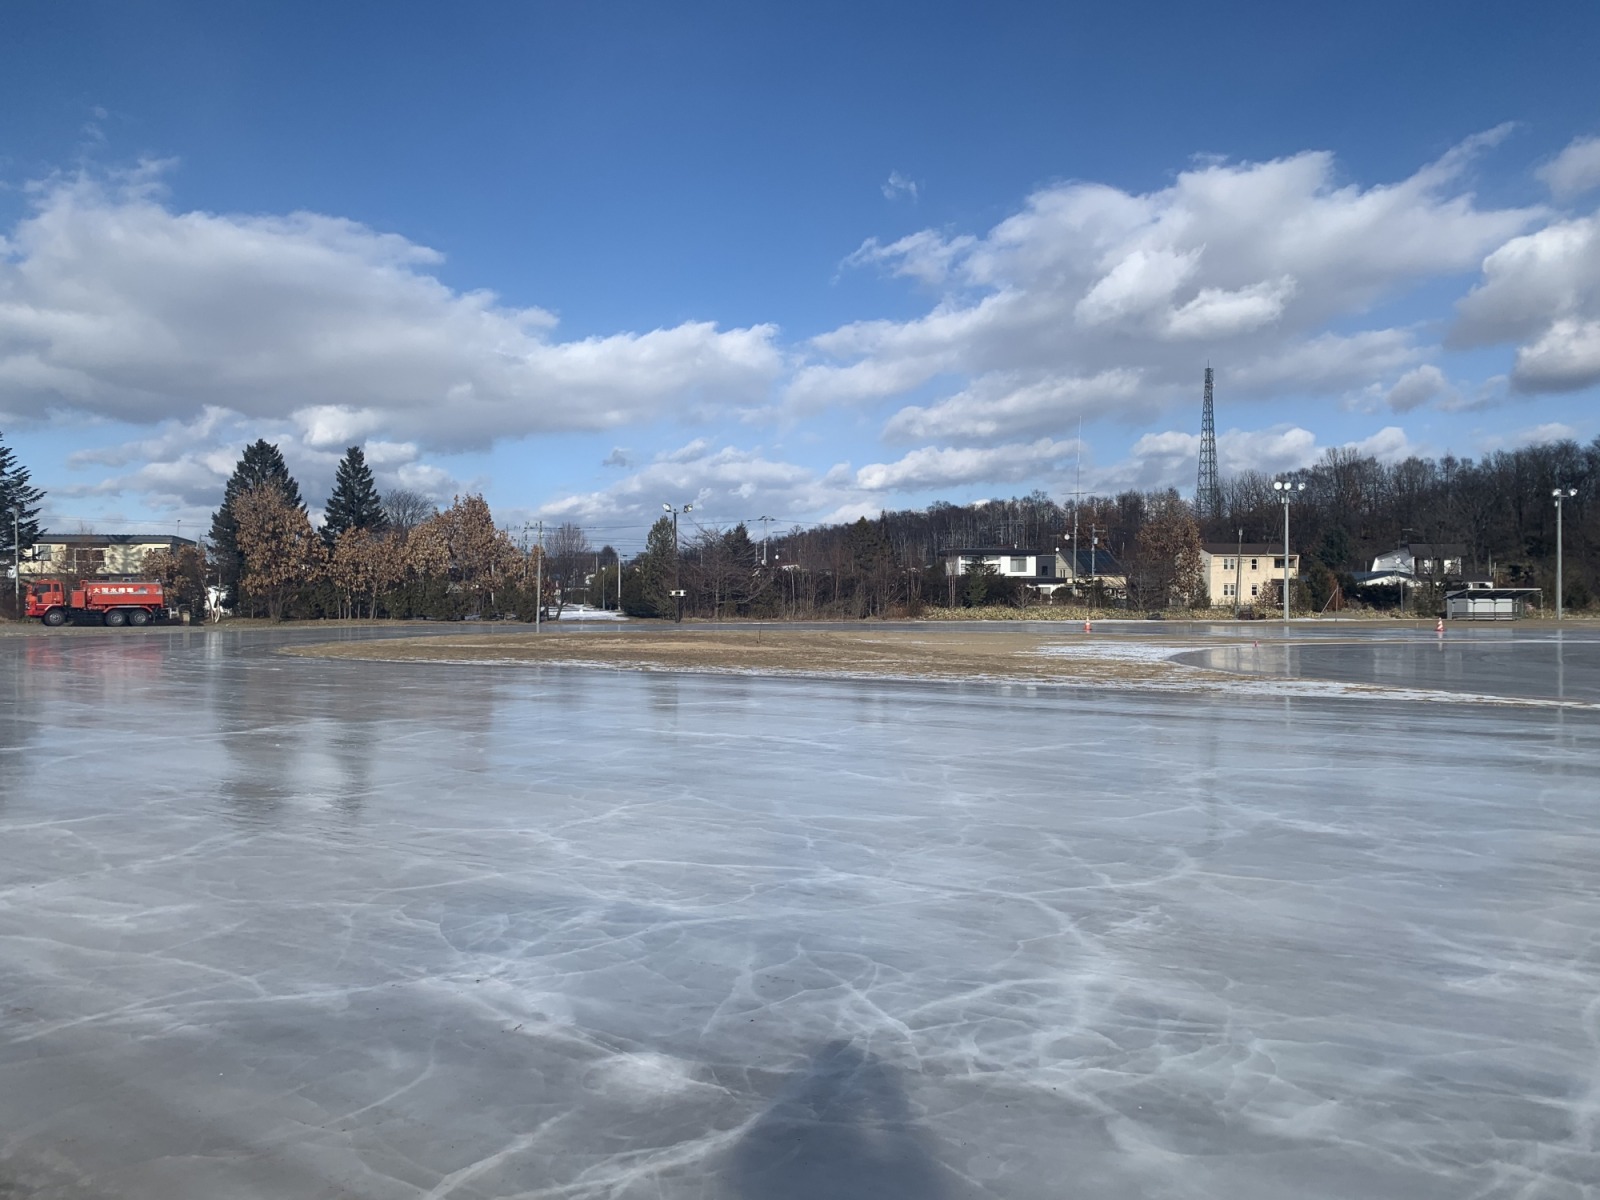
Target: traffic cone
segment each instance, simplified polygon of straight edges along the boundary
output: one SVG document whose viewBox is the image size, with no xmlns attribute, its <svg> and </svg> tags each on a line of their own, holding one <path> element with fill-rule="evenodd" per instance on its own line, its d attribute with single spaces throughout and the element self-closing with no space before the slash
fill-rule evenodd
<svg viewBox="0 0 1600 1200">
<path fill-rule="evenodd" d="M 1436 633 L 1442 635 L 1445 631 L 1444 619 L 1441 616 L 1436 623 Z"/>
<path fill-rule="evenodd" d="M 1092 625 L 1091 620 L 1086 618 L 1084 624 L 1084 633 L 1092 633 Z"/>
</svg>

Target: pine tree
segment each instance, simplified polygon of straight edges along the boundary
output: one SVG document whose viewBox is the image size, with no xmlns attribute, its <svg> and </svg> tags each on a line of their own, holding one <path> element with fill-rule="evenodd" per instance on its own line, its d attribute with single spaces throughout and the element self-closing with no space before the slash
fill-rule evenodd
<svg viewBox="0 0 1600 1200">
<path fill-rule="evenodd" d="M 677 612 L 678 599 L 670 594 L 677 587 L 679 556 L 672 517 L 664 517 L 658 519 L 648 531 L 646 549 L 639 562 L 639 571 L 642 585 L 641 596 L 642 606 L 650 611 L 645 615 L 672 616 Z"/>
<path fill-rule="evenodd" d="M 346 529 L 381 530 L 386 524 L 383 506 L 370 469 L 365 462 L 363 451 L 359 446 L 350 446 L 337 468 L 333 492 L 328 501 L 321 533 L 325 542 L 331 547 Z"/>
<path fill-rule="evenodd" d="M 224 585 L 231 588 L 239 582 L 241 567 L 238 542 L 238 526 L 233 506 L 244 495 L 264 485 L 273 486 L 290 506 L 303 509 L 304 505 L 297 483 L 293 479 L 277 446 L 261 439 L 247 447 L 227 484 L 222 505 L 214 515 L 210 535 L 212 553 Z"/>
<path fill-rule="evenodd" d="M 37 520 L 44 491 L 30 486 L 30 473 L 18 463 L 13 453 L 0 438 L 0 550 L 8 568 L 16 563 L 19 552 L 25 553 L 37 540 L 41 531 Z"/>
</svg>

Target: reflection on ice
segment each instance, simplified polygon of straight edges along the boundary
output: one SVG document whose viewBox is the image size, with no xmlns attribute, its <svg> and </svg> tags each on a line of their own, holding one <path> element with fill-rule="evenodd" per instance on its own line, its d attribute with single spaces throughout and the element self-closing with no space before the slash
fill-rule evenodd
<svg viewBox="0 0 1600 1200">
<path fill-rule="evenodd" d="M 1584 1196 L 1599 1175 L 1595 1014 L 1600 723 L 1592 712 L 1332 700 L 394 666 L 271 657 L 249 640 L 143 641 L 137 655 L 89 638 L 52 643 L 49 663 L 5 644 L 0 795 L 0 1193 L 139 1197 L 749 1197 Z M 1539 669 L 1590 678 L 1593 651 L 1571 639 Z"/>
</svg>

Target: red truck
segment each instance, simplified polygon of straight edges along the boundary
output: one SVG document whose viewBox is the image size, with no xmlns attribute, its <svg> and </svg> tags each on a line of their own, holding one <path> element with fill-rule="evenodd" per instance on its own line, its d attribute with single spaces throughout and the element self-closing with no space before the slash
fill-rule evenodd
<svg viewBox="0 0 1600 1200">
<path fill-rule="evenodd" d="M 146 581 L 111 582 L 107 581 L 85 581 L 70 588 L 59 579 L 45 579 L 27 584 L 27 616 L 40 618 L 45 625 L 54 626 L 91 621 L 109 626 L 146 625 L 165 616 L 167 611 L 163 587 L 160 582 Z"/>
</svg>

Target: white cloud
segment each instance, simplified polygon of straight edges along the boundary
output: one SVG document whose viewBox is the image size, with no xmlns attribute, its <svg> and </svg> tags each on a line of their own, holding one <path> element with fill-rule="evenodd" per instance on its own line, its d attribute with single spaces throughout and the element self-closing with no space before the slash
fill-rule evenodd
<svg viewBox="0 0 1600 1200">
<path fill-rule="evenodd" d="M 892 171 L 888 178 L 881 187 L 882 193 L 886 199 L 893 200 L 902 195 L 907 195 L 914 201 L 919 198 L 919 185 L 913 180 L 898 171 Z"/>
<path fill-rule="evenodd" d="M 1059 473 L 1081 449 L 1077 440 L 1059 441 L 1043 438 L 1034 442 L 983 448 L 924 448 L 912 451 L 893 463 L 864 465 L 855 475 L 858 486 L 874 492 L 892 491 L 911 492 L 956 488 L 976 483 L 1017 483 Z"/>
<path fill-rule="evenodd" d="M 538 515 L 548 520 L 602 521 L 630 520 L 638 523 L 640 533 L 661 515 L 661 504 L 694 504 L 696 522 L 707 525 L 729 525 L 767 513 L 786 519 L 822 512 L 856 495 L 843 467 L 821 476 L 808 467 L 769 459 L 760 448 L 743 449 L 697 440 L 664 454 L 621 481 L 603 490 L 565 495 L 538 507 Z"/>
<path fill-rule="evenodd" d="M 932 406 L 906 406 L 888 420 L 884 432 L 888 439 L 901 441 L 950 438 L 973 442 L 988 442 L 1010 436 L 1060 432 L 1066 422 L 1078 417 L 1104 416 L 1109 410 L 1125 412 L 1140 405 L 1140 375 L 1130 370 L 1112 370 L 1088 379 L 1058 376 L 1021 377 L 999 372 L 990 373 L 968 388 Z M 1153 411 L 1156 406 L 1146 403 L 1145 411 Z"/>
<path fill-rule="evenodd" d="M 1553 322 L 1537 340 L 1517 350 L 1513 379 L 1520 390 L 1534 392 L 1557 392 L 1581 390 L 1600 382 L 1600 319 L 1581 319 L 1565 317 Z"/>
<path fill-rule="evenodd" d="M 1573 426 L 1560 422 L 1548 422 L 1518 430 L 1508 434 L 1485 436 L 1478 441 L 1482 451 L 1509 450 L 1524 446 L 1546 444 L 1566 440 L 1575 440 L 1579 433 Z"/>
<path fill-rule="evenodd" d="M 617 428 L 635 421 L 760 403 L 783 365 L 771 325 L 723 330 L 708 322 L 561 342 L 552 337 L 556 319 L 543 309 L 509 307 L 487 292 L 455 292 L 431 274 L 441 257 L 431 249 L 350 221 L 311 213 L 264 216 L 175 211 L 163 201 L 159 164 L 107 181 L 81 175 L 34 188 L 33 209 L 0 245 L 0 410 L 35 420 L 63 410 L 141 423 L 190 419 L 210 405 L 256 420 L 291 421 L 310 445 L 333 445 L 382 431 L 435 449 L 477 447 L 539 431 Z"/>
<path fill-rule="evenodd" d="M 1419 448 L 1411 442 L 1403 429 L 1397 426 L 1387 426 L 1367 438 L 1346 443 L 1346 448 L 1355 450 L 1361 455 L 1375 458 L 1384 463 L 1394 463 L 1422 453 Z"/>
<path fill-rule="evenodd" d="M 1458 304 L 1459 319 L 1451 334 L 1452 343 L 1466 346 L 1519 342 L 1511 383 L 1513 389 L 1532 393 L 1574 391 L 1600 382 L 1600 212 L 1596 215 L 1557 222 L 1535 232 L 1512 239 L 1484 259 L 1482 282 Z"/>
<path fill-rule="evenodd" d="M 1548 187 L 1556 201 L 1566 202 L 1600 186 L 1600 136 L 1577 137 L 1553 160 L 1538 170 L 1537 175 Z"/>
<path fill-rule="evenodd" d="M 1332 155 L 1314 151 L 1264 163 L 1201 162 L 1158 191 L 1136 194 L 1098 184 L 1073 182 L 1046 187 L 981 237 L 924 230 L 886 246 L 869 240 L 846 261 L 916 278 L 943 289 L 937 302 L 919 318 L 849 323 L 811 340 L 811 360 L 793 377 L 785 398 L 796 411 L 815 411 L 830 404 L 873 404 L 954 379 L 955 392 L 901 409 L 885 429 L 891 437 L 960 436 L 996 441 L 1060 433 L 1088 379 L 1137 379 L 1139 400 L 1125 411 L 1135 420 L 1196 401 L 1200 365 L 1210 357 L 1230 398 L 1341 395 L 1417 366 L 1424 353 L 1411 329 L 1358 325 L 1367 310 L 1429 280 L 1474 269 L 1491 251 L 1544 216 L 1543 210 L 1480 207 L 1463 182 L 1473 153 L 1505 136 L 1503 127 L 1479 136 L 1399 182 L 1363 187 L 1341 181 Z"/>
<path fill-rule="evenodd" d="M 1421 407 L 1437 399 L 1454 397 L 1455 392 L 1441 370 L 1432 364 L 1423 364 L 1402 375 L 1386 393 L 1384 401 L 1393 412 L 1404 413 Z"/>
</svg>

